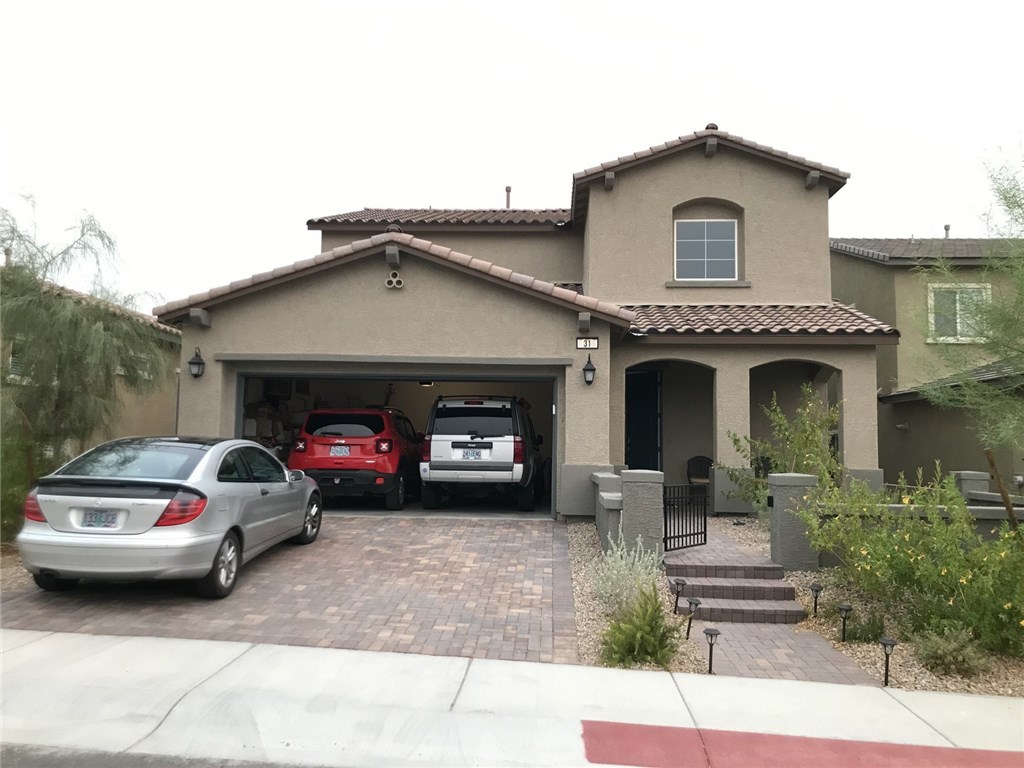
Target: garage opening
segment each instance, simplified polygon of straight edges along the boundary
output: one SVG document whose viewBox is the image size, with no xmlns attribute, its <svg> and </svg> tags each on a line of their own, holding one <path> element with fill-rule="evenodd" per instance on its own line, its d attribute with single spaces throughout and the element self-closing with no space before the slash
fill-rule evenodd
<svg viewBox="0 0 1024 768">
<path fill-rule="evenodd" d="M 529 414 L 540 442 L 543 469 L 540 494 L 534 512 L 550 513 L 556 466 L 555 379 L 549 375 L 532 378 L 455 378 L 432 375 L 387 377 L 379 376 L 295 376 L 275 374 L 241 374 L 240 379 L 238 433 L 271 448 L 288 464 L 310 412 L 327 409 L 393 408 L 402 411 L 416 433 L 425 433 L 430 408 L 439 396 L 505 396 L 518 398 Z M 514 493 L 498 493 L 496 489 L 474 487 L 445 498 L 443 508 L 458 511 L 518 512 Z M 397 492 L 392 492 L 390 505 L 377 478 L 377 486 L 362 490 L 351 488 L 338 497 L 324 502 L 328 509 L 369 510 L 393 509 Z M 402 508 L 413 511 L 423 509 L 417 486 L 408 488 Z M 335 478 L 340 482 L 353 482 L 350 476 L 342 475 Z"/>
</svg>

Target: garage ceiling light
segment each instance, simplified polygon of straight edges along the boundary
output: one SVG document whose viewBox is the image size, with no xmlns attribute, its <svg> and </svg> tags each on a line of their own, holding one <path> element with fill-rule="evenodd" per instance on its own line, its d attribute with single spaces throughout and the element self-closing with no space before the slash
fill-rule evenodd
<svg viewBox="0 0 1024 768">
<path fill-rule="evenodd" d="M 432 381 L 420 381 L 419 384 L 422 387 L 432 387 L 434 386 L 434 382 Z"/>
</svg>

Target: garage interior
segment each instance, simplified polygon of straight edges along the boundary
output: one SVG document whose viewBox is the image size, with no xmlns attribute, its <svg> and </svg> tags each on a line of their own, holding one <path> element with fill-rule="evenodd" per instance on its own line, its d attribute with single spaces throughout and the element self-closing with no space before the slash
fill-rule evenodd
<svg viewBox="0 0 1024 768">
<path fill-rule="evenodd" d="M 275 374 L 245 374 L 240 376 L 240 411 L 238 415 L 239 435 L 259 442 L 277 451 L 284 462 L 310 410 L 337 408 L 394 407 L 403 411 L 419 432 L 424 432 L 431 405 L 439 396 L 488 395 L 516 396 L 525 402 L 537 434 L 543 437 L 540 450 L 549 467 L 557 467 L 554 408 L 555 396 L 553 379 L 459 379 L 428 376 L 417 377 L 333 376 L 294 376 Z M 548 509 L 553 490 L 549 479 L 545 499 L 537 511 Z M 377 500 L 354 500 L 354 505 L 379 505 Z"/>
</svg>

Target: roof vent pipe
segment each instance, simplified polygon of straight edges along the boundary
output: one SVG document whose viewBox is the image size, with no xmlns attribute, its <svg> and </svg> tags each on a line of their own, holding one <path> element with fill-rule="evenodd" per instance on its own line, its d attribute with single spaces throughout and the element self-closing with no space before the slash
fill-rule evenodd
<svg viewBox="0 0 1024 768">
<path fill-rule="evenodd" d="M 511 186 L 505 186 L 506 198 L 506 209 L 510 209 L 510 202 Z"/>
<path fill-rule="evenodd" d="M 950 229 L 950 225 L 945 223 L 944 227 L 945 233 L 945 238 L 948 239 L 949 237 Z"/>
</svg>

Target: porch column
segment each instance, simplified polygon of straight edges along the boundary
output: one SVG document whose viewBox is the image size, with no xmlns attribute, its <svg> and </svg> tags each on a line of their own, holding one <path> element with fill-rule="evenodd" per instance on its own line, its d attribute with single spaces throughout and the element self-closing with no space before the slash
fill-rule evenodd
<svg viewBox="0 0 1024 768">
<path fill-rule="evenodd" d="M 715 449 L 713 457 L 715 464 L 748 469 L 747 463 L 735 449 L 729 437 L 730 432 L 742 437 L 750 435 L 750 377 L 749 366 L 743 362 L 726 358 L 717 366 L 714 381 L 714 431 Z M 714 514 L 727 513 L 751 513 L 751 507 L 749 503 L 727 498 L 726 494 L 734 487 L 724 469 L 717 466 L 712 470 L 710 491 L 711 505 L 709 512 Z"/>
<path fill-rule="evenodd" d="M 840 380 L 841 392 L 841 428 L 840 435 L 844 466 L 860 469 L 878 468 L 877 395 L 874 358 L 873 354 L 859 354 L 855 364 L 844 366 Z"/>
</svg>

